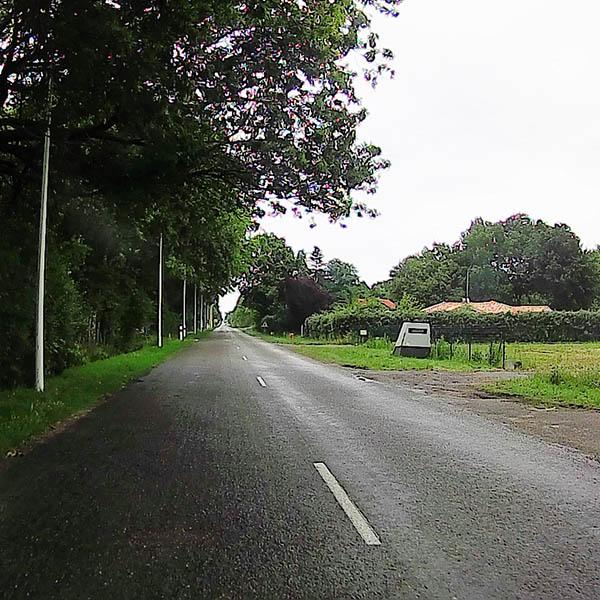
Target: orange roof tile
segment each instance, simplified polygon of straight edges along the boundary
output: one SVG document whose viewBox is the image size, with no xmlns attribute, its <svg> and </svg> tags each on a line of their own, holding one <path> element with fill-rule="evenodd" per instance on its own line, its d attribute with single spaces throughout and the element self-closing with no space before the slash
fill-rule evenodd
<svg viewBox="0 0 600 600">
<path fill-rule="evenodd" d="M 397 308 L 397 304 L 391 300 L 390 299 L 382 298 L 377 299 L 385 306 L 391 310 L 395 310 Z"/>
<path fill-rule="evenodd" d="M 389 309 L 391 310 L 395 310 L 397 308 L 397 304 L 393 301 L 389 299 L 383 298 L 377 298 L 378 301 Z M 365 304 L 367 303 L 367 299 L 361 298 L 360 298 L 356 301 L 360 304 Z"/>
<path fill-rule="evenodd" d="M 512 313 L 541 312 L 551 312 L 550 306 L 539 305 L 533 306 L 534 305 L 513 306 L 492 300 L 484 302 L 442 302 L 426 308 L 423 310 L 427 313 L 441 312 L 448 312 L 463 308 L 468 308 L 480 313 L 493 314 L 499 314 L 508 312 Z"/>
</svg>

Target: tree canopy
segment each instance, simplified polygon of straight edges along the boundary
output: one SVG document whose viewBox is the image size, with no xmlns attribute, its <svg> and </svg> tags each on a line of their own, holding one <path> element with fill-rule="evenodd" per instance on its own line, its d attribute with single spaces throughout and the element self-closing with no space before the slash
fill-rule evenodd
<svg viewBox="0 0 600 600">
<path fill-rule="evenodd" d="M 47 313 L 49 370 L 57 370 L 78 359 L 90 338 L 124 348 L 132 336 L 153 326 L 152 310 L 156 300 L 156 245 L 162 233 L 167 257 L 166 303 L 171 312 L 179 311 L 176 281 L 185 276 L 212 297 L 230 287 L 246 265 L 246 238 L 262 215 L 292 210 L 299 217 L 317 210 L 336 220 L 373 211 L 352 199 L 355 191 L 373 192 L 379 171 L 388 165 L 376 146 L 357 142 L 356 129 L 366 116 L 355 90 L 355 74 L 348 65 L 362 61 L 359 74 L 374 82 L 388 69 L 390 53 L 379 45 L 367 12 L 374 10 L 393 15 L 400 0 L 304 0 L 254 0 L 242 3 L 231 0 L 149 0 L 145 1 L 18 0 L 0 4 L 0 220 L 4 225 L 0 249 L 0 332 L 10 351 L 0 355 L 0 373 L 15 372 L 0 384 L 26 382 L 32 360 L 37 231 L 43 136 L 50 112 L 52 144 L 50 168 Z"/>
<path fill-rule="evenodd" d="M 321 210 L 336 219 L 366 208 L 353 202 L 349 193 L 355 190 L 373 191 L 378 170 L 386 166 L 377 147 L 356 142 L 356 128 L 366 115 L 354 90 L 353 74 L 344 61 L 352 51 L 363 54 L 365 76 L 372 80 L 385 70 L 389 52 L 379 48 L 364 7 L 392 13 L 397 0 L 344 0 L 333 5 L 325 0 L 264 0 L 241 3 L 228 0 L 121 2 L 82 3 L 76 0 L 18 0 L 0 12 L 2 26 L 0 100 L 3 111 L 0 134 L 0 172 L 15 183 L 25 179 L 39 163 L 50 80 L 54 140 L 62 150 L 53 170 L 109 191 L 128 186 L 126 213 L 137 208 L 147 216 L 164 205 L 158 190 L 168 193 L 175 186 L 195 186 L 199 182 L 236 187 L 235 202 L 260 214 L 265 204 L 280 212 L 288 206 L 304 211 Z M 160 218 L 168 218 L 170 211 L 162 209 Z"/>
<path fill-rule="evenodd" d="M 519 214 L 495 223 L 476 218 L 453 246 L 436 244 L 417 255 L 406 258 L 391 272 L 387 287 L 396 300 L 407 294 L 424 306 L 447 300 L 459 300 L 466 297 L 467 290 L 466 279 L 469 273 L 469 298 L 474 301 L 495 300 L 515 304 L 548 304 L 555 309 L 574 310 L 591 307 L 597 292 L 597 268 L 590 253 L 582 249 L 580 239 L 565 224 L 549 225 L 540 220 L 535 221 L 526 215 Z"/>
</svg>

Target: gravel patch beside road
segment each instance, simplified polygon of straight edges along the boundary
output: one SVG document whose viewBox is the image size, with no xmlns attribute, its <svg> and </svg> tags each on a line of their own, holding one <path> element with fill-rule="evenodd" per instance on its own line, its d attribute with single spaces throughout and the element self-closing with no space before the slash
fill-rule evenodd
<svg viewBox="0 0 600 600">
<path fill-rule="evenodd" d="M 394 372 L 361 371 L 357 374 L 373 380 L 403 388 L 411 388 L 416 394 L 421 394 L 425 403 L 430 395 L 466 409 L 539 437 L 550 442 L 574 448 L 600 461 L 600 410 L 557 407 L 548 408 L 516 399 L 496 397 L 481 391 L 486 384 L 503 379 L 526 376 L 526 373 L 505 372 L 501 371 L 483 372 L 411 371 Z"/>
</svg>

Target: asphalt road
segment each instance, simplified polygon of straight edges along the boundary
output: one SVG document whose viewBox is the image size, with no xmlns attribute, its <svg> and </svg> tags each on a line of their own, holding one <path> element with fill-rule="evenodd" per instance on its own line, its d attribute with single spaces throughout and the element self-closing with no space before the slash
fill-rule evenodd
<svg viewBox="0 0 600 600">
<path fill-rule="evenodd" d="M 411 390 L 363 380 L 344 369 L 318 364 L 287 350 L 230 330 L 222 330 L 166 363 L 54 437 L 0 471 L 0 597 L 49 599 L 122 598 L 308 598 L 541 599 L 600 598 L 600 465 L 575 452 L 531 438 L 435 398 L 418 395 Z M 321 473 L 330 473 L 330 488 Z"/>
</svg>

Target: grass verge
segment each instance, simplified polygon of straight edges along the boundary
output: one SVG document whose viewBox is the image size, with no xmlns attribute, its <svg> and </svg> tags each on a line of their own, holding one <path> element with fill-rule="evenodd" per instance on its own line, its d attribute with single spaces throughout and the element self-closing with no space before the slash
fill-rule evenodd
<svg viewBox="0 0 600 600">
<path fill-rule="evenodd" d="M 531 376 L 499 382 L 486 386 L 486 391 L 521 398 L 531 402 L 547 405 L 557 405 L 590 408 L 600 408 L 600 342 L 586 342 L 584 343 L 560 343 L 548 344 L 532 343 L 510 344 L 509 349 L 510 358 L 521 361 L 523 369 L 535 371 Z"/>
<path fill-rule="evenodd" d="M 434 358 L 422 359 L 397 356 L 393 355 L 394 344 L 388 340 L 382 339 L 372 339 L 363 344 L 358 345 L 343 339 L 334 342 L 297 336 L 269 335 L 254 331 L 247 332 L 271 343 L 291 345 L 296 352 L 306 356 L 323 362 L 361 369 L 384 370 L 431 370 L 436 369 L 454 371 L 472 371 L 491 368 L 487 363 L 469 362 L 465 355 L 458 355 L 454 358 Z"/>
<path fill-rule="evenodd" d="M 600 342 L 564 342 L 560 343 L 513 343 L 507 344 L 508 359 L 517 360 L 522 363 L 522 368 L 526 370 L 535 370 L 547 372 L 557 368 L 564 372 L 578 373 L 597 369 L 600 364 Z"/>
<path fill-rule="evenodd" d="M 485 390 L 492 393 L 521 398 L 527 401 L 550 406 L 556 405 L 563 406 L 600 409 L 600 375 L 599 371 L 577 372 L 573 373 L 555 368 L 548 372 L 539 372 L 527 377 L 498 382 L 485 386 Z"/>
<path fill-rule="evenodd" d="M 39 393 L 30 388 L 19 388 L 0 392 L 0 457 L 5 456 L 8 451 L 20 447 L 33 438 L 46 432 L 59 422 L 88 408 L 105 395 L 116 391 L 132 380 L 147 372 L 194 341 L 189 337 L 184 343 L 174 340 L 165 341 L 163 348 L 148 346 L 136 351 L 89 363 L 68 369 L 59 375 L 47 378 L 45 392 Z"/>
<path fill-rule="evenodd" d="M 293 350 L 309 357 L 323 362 L 361 369 L 382 370 L 431 370 L 435 369 L 457 371 L 468 371 L 481 370 L 482 366 L 463 361 L 459 359 L 449 359 L 441 360 L 433 358 L 422 359 L 406 357 L 395 356 L 387 349 L 348 345 L 296 345 Z"/>
<path fill-rule="evenodd" d="M 279 344 L 299 346 L 313 346 L 344 345 L 352 345 L 353 342 L 340 338 L 340 339 L 329 340 L 325 341 L 323 340 L 299 336 L 299 335 L 266 334 L 252 329 L 245 329 L 244 332 L 269 342 Z"/>
</svg>

